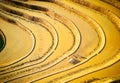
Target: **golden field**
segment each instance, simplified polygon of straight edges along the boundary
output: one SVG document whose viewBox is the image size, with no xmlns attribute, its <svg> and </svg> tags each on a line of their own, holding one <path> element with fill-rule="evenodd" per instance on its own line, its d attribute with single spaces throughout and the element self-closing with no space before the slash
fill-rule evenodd
<svg viewBox="0 0 120 83">
<path fill-rule="evenodd" d="M 0 83 L 107 83 L 120 82 L 120 40 L 120 2 L 117 0 L 109 0 L 111 1 L 103 0 L 38 0 L 40 1 L 34 0 L 1 0 L 0 3 Z"/>
</svg>

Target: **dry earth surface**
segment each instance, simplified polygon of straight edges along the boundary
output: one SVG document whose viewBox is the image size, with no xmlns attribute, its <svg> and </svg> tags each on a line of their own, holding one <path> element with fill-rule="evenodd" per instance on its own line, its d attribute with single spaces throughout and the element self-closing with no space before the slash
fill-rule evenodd
<svg viewBox="0 0 120 83">
<path fill-rule="evenodd" d="M 0 0 L 0 83 L 120 83 L 120 0 Z"/>
</svg>

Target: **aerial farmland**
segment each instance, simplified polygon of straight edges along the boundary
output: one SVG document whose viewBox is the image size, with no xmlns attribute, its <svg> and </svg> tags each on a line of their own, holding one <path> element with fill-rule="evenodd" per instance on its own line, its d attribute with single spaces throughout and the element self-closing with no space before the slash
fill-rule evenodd
<svg viewBox="0 0 120 83">
<path fill-rule="evenodd" d="M 0 83 L 120 83 L 120 0 L 0 0 Z"/>
</svg>

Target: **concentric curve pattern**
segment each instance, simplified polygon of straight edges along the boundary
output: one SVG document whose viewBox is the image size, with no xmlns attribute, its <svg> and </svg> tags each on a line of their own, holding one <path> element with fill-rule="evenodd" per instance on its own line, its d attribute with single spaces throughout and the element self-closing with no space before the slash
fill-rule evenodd
<svg viewBox="0 0 120 83">
<path fill-rule="evenodd" d="M 120 13 L 119 7 L 120 3 L 118 0 L 112 0 L 112 2 L 105 0 L 97 0 L 95 1 L 89 0 L 34 0 L 1 0 L 0 3 L 0 83 L 22 83 L 20 82 L 27 83 L 97 83 L 116 82 L 120 82 L 120 73 L 119 69 L 120 65 Z"/>
</svg>

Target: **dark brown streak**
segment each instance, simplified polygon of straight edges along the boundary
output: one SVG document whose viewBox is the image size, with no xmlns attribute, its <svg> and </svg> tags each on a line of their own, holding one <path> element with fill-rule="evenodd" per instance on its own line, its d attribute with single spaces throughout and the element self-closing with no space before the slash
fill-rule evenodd
<svg viewBox="0 0 120 83">
<path fill-rule="evenodd" d="M 49 11 L 47 8 L 34 5 L 32 5 L 24 3 L 17 1 L 7 1 L 10 2 L 12 4 L 21 6 L 25 7 L 36 10 L 40 10 L 45 12 Z"/>
<path fill-rule="evenodd" d="M 6 16 L 0 15 L 0 18 L 8 22 L 13 24 L 17 24 L 16 21 L 13 20 L 5 17 Z"/>
</svg>

